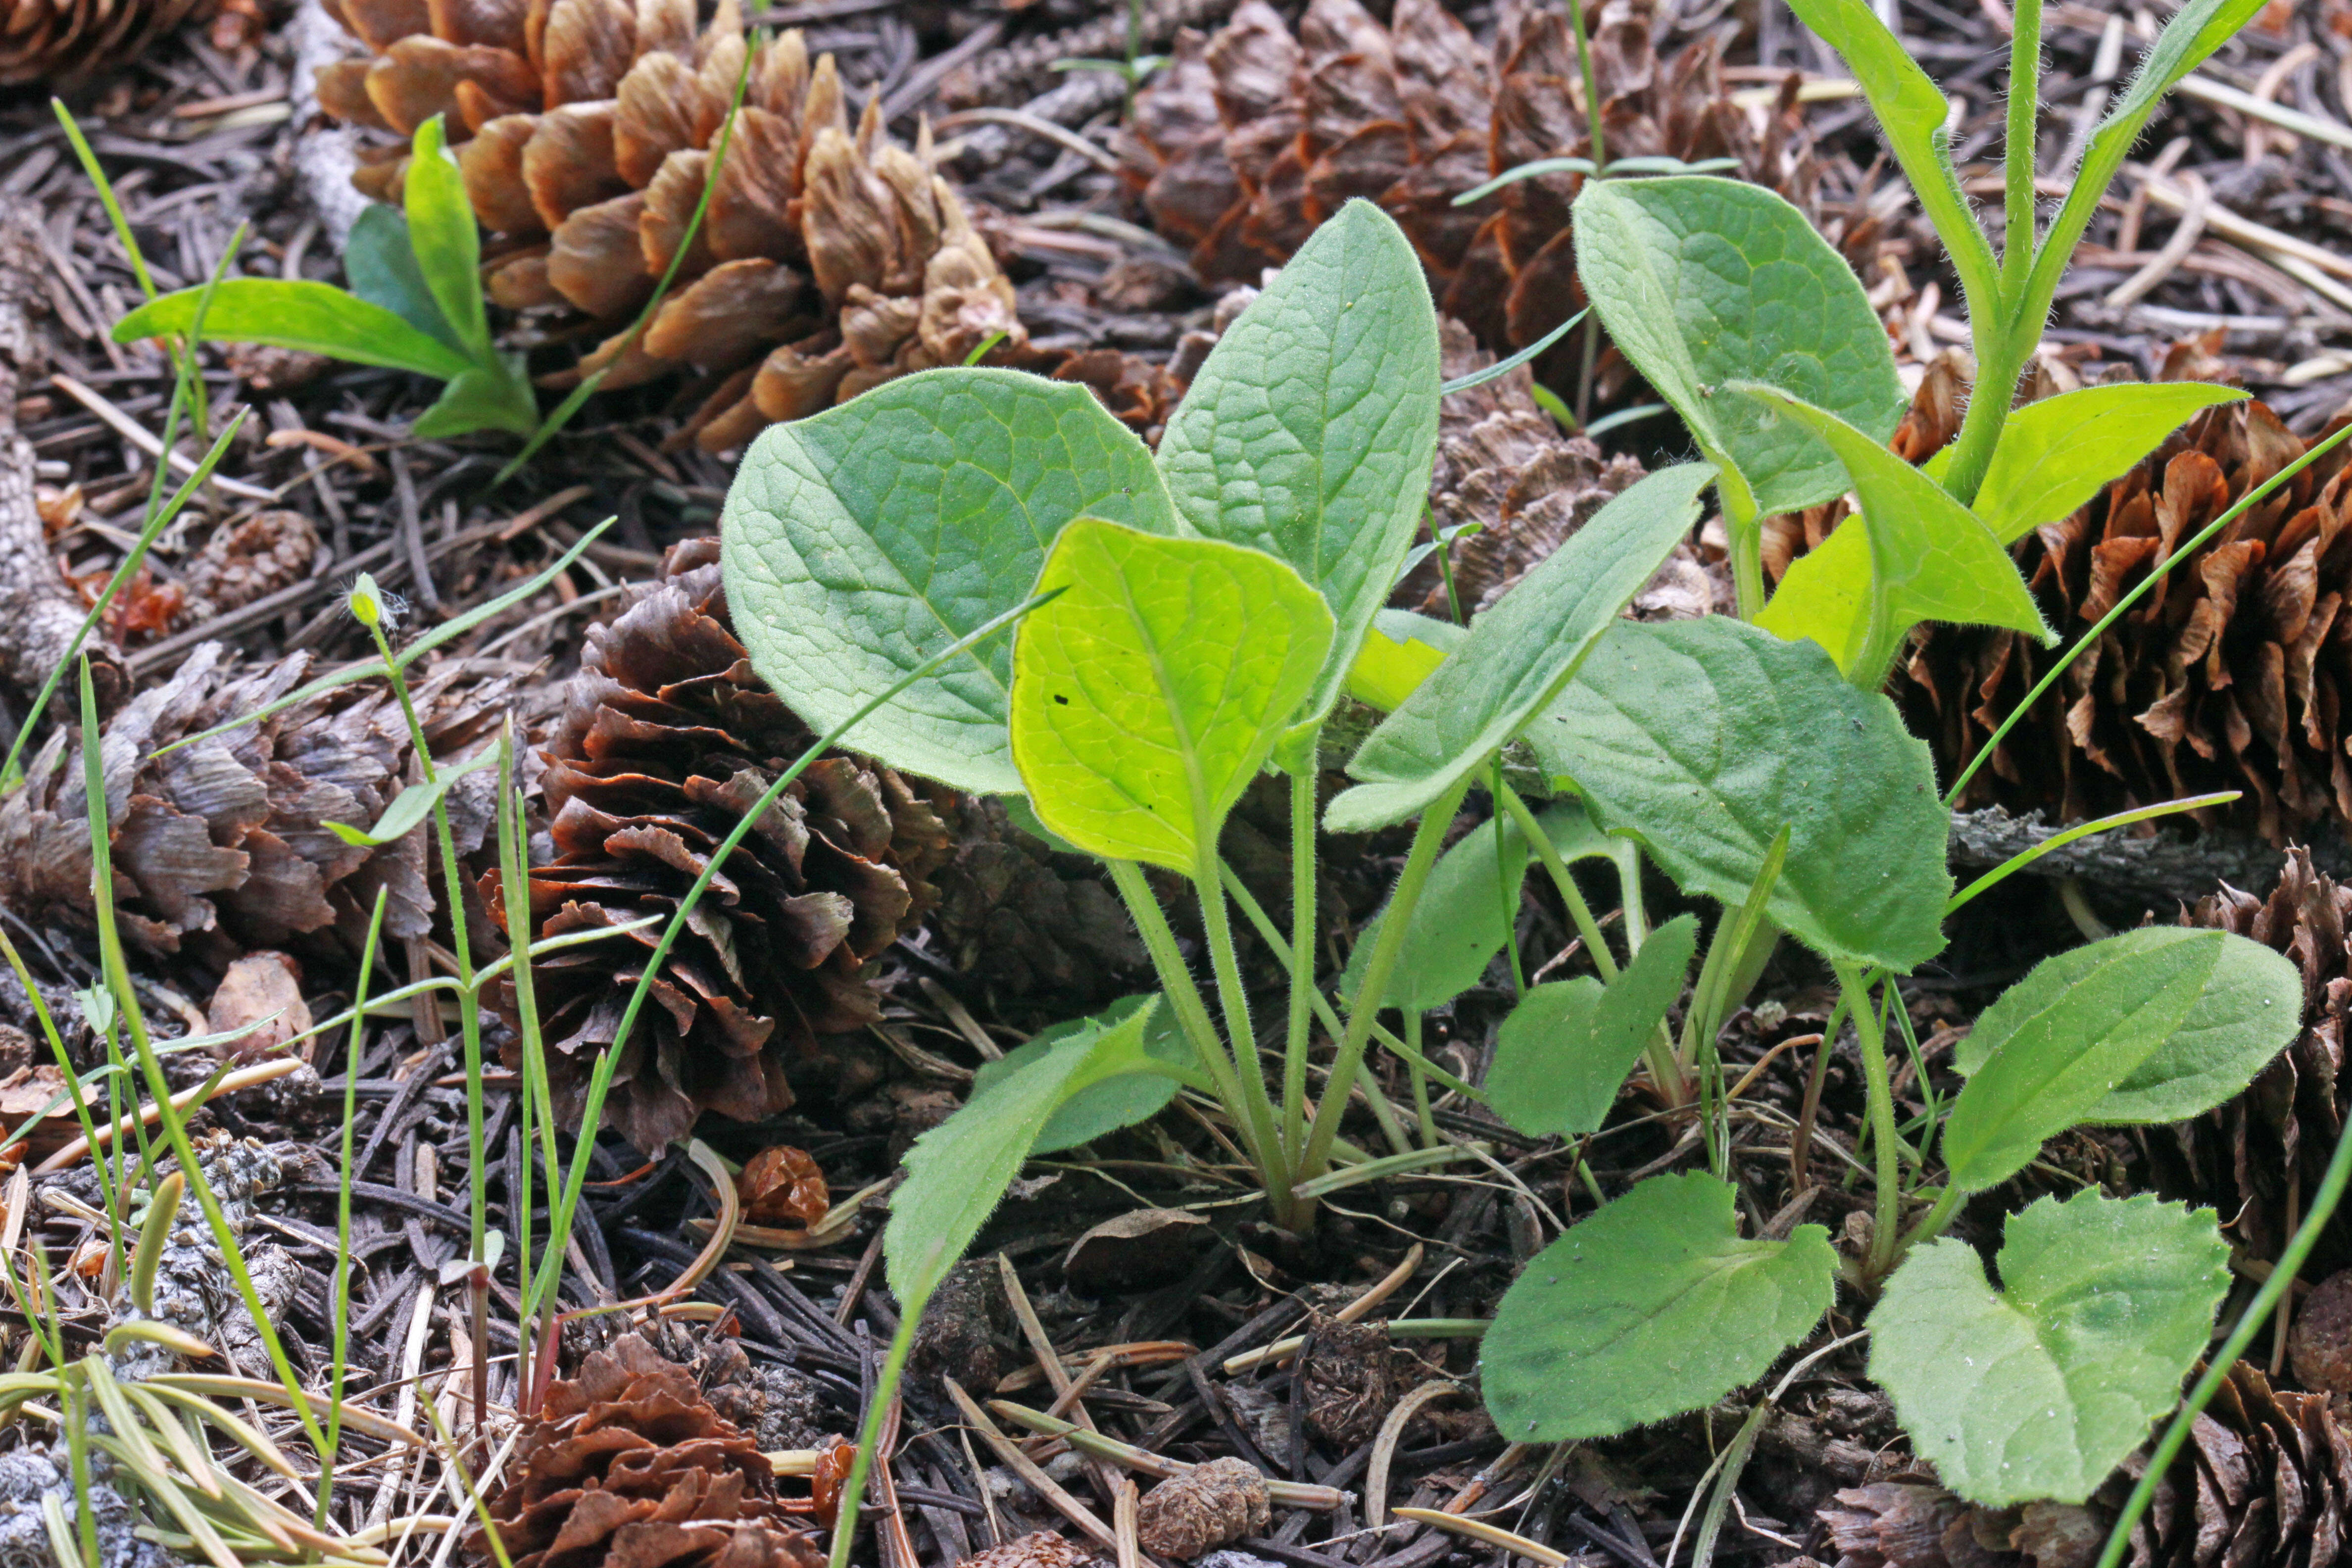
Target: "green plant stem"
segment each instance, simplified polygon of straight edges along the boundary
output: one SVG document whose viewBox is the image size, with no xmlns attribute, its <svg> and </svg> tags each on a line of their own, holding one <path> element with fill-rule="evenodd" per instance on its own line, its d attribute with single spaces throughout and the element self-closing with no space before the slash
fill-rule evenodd
<svg viewBox="0 0 2352 1568">
<path fill-rule="evenodd" d="M 929 1297 L 921 1300 L 901 1303 L 903 1317 L 877 1373 L 852 1467 L 843 1484 L 830 1543 L 828 1568 L 849 1568 L 862 1499 L 877 1453 Z"/>
<path fill-rule="evenodd" d="M 1978 371 L 1942 487 L 1964 505 L 1972 505 L 1986 476 L 1991 456 L 2013 406 L 2017 385 L 2040 336 L 2039 318 L 2030 321 L 2008 323 L 1980 353 Z"/>
<path fill-rule="evenodd" d="M 1898 1262 L 1914 1247 L 1939 1237 L 1964 1203 L 1968 1194 L 1948 1183 L 1926 1215 L 1900 1238 L 1892 1261 Z"/>
<path fill-rule="evenodd" d="M 1309 764 L 1292 775 L 1290 808 L 1292 895 L 1292 931 L 1288 952 L 1280 957 L 1288 971 L 1289 984 L 1282 1091 L 1283 1144 L 1286 1158 L 1296 1163 L 1305 1143 L 1307 1065 L 1311 1044 L 1312 1001 L 1319 994 L 1314 968 L 1318 944 L 1317 770 Z M 1308 757 L 1316 756 L 1319 744 L 1319 723 L 1303 748 Z"/>
<path fill-rule="evenodd" d="M 1869 994 L 1867 979 L 1859 965 L 1844 959 L 1832 962 L 1861 1044 L 1868 1102 L 1867 1110 L 1874 1145 L 1875 1223 L 1866 1271 L 1873 1281 L 1884 1279 L 1895 1252 L 1900 1215 L 1900 1165 L 1895 1112 L 1883 1032 Z"/>
<path fill-rule="evenodd" d="M 1563 858 L 1524 801 L 1507 784 L 1502 784 L 1497 798 L 1545 867 L 1561 898 L 1567 911 L 1603 981 L 1614 980 L 1619 968 L 1599 926 Z"/>
<path fill-rule="evenodd" d="M 1587 115 L 1591 159 L 1597 172 L 1605 169 L 1609 162 L 1606 151 L 1601 104 L 1593 57 L 1583 11 L 1584 0 L 1570 0 L 1568 7 Z"/>
<path fill-rule="evenodd" d="M 487 1226 L 487 1174 L 480 1010 L 473 999 L 476 983 L 464 900 L 464 880 L 446 810 L 446 795 L 436 796 L 432 809 L 435 836 L 440 850 L 457 980 L 468 1001 L 460 1006 L 460 1025 L 466 1078 L 469 1204 L 470 1257 L 478 1259 L 483 1254 Z M 404 717 L 423 782 L 429 789 L 437 780 L 427 739 L 380 620 L 371 620 L 369 629 L 389 674 L 388 680 Z"/>
<path fill-rule="evenodd" d="M 1611 858 L 1617 869 L 1620 886 L 1622 920 L 1630 957 L 1639 952 L 1649 934 L 1642 881 L 1643 865 L 1639 847 L 1629 838 L 1615 841 Z"/>
<path fill-rule="evenodd" d="M 265 1310 L 230 1225 L 201 1168 L 183 1116 L 172 1102 L 172 1091 L 148 1035 L 115 921 L 111 892 L 110 837 L 100 760 L 97 707 L 88 658 L 80 666 L 86 793 L 91 829 L 93 910 L 104 977 L 111 989 L 167 1140 L 203 1210 L 238 1293 L 251 1315 L 257 1331 L 314 1449 L 324 1446 L 324 1434 L 315 1419 L 273 1321 Z"/>
<path fill-rule="evenodd" d="M 1111 860 L 1106 862 L 1151 958 L 1155 972 L 1180 1023 L 1214 1083 L 1218 1099 L 1234 1119 L 1244 1148 L 1267 1186 L 1268 1196 L 1280 1212 L 1287 1210 L 1287 1184 L 1278 1191 L 1272 1184 L 1281 1151 L 1265 1141 L 1273 1131 L 1270 1119 L 1261 1121 L 1258 1108 L 1266 1101 L 1262 1080 L 1254 1101 L 1240 1079 L 1256 1069 L 1255 1052 L 1238 1058 L 1210 1016 L 1203 999 L 1141 867 L 1133 861 Z"/>
<path fill-rule="evenodd" d="M 1221 864 L 1221 874 L 1228 892 L 1283 966 L 1290 965 L 1292 950 L 1270 918 L 1228 864 Z M 1423 1056 L 1415 1064 L 1433 1080 L 1449 1090 L 1483 1103 L 1486 1098 L 1481 1091 Z M 1318 987 L 1309 992 L 1309 1002 L 1315 1016 L 1336 1042 L 1344 1033 L 1343 1024 Z M 1403 1060 L 1414 1061 L 1412 1047 L 1376 1021 L 1372 1026 L 1372 1037 Z M 1368 1084 L 1366 1091 L 1378 1114 L 1384 1101 Z"/>
<path fill-rule="evenodd" d="M 1351 1000 L 1345 1031 L 1310 1126 L 1307 1144 L 1295 1176 L 1310 1179 L 1325 1172 L 1349 1093 L 1359 1071 L 1372 1025 L 1381 1006 L 1415 907 L 1444 837 L 1470 783 L 1465 776 L 1429 806 L 1420 822 L 1360 986 Z"/>
<path fill-rule="evenodd" d="M 1769 599 L 1761 562 L 1761 520 L 1745 493 L 1745 487 L 1717 486 L 1717 494 L 1723 509 L 1729 538 L 1738 617 L 1750 622 L 1761 612 Z"/>
<path fill-rule="evenodd" d="M 2032 265 L 2036 236 L 2036 199 L 2035 187 L 2042 11 L 2042 0 L 2014 0 L 2011 68 L 2004 147 L 2005 226 L 2001 279 L 2004 308 L 2014 310 Z"/>
<path fill-rule="evenodd" d="M 2249 1343 L 2263 1330 L 2294 1284 L 2300 1270 L 2338 1206 L 2352 1173 L 2352 1135 L 2339 1136 L 2308 1211 L 2220 1350 L 2209 1355 L 2205 1371 L 2159 1440 L 2112 1528 L 2095 1568 L 2120 1568 L 2134 1530 L 2191 1433 L 2195 1422 L 2211 1401 Z"/>
<path fill-rule="evenodd" d="M 1406 1008 L 1402 1012 L 1403 1037 L 1413 1048 L 1416 1057 L 1406 1058 L 1409 1077 L 1423 1148 L 1433 1149 L 1447 1146 L 1434 1123 L 1427 1075 L 1415 1059 L 1422 1052 L 1422 1014 L 1418 1008 Z"/>
<path fill-rule="evenodd" d="M 1208 838 L 1192 879 L 1203 917 L 1203 926 L 1242 1101 L 1231 1108 L 1252 1124 L 1259 1149 L 1261 1170 L 1270 1196 L 1287 1194 L 1291 1179 L 1291 1155 L 1282 1141 L 1280 1118 L 1269 1096 L 1256 1045 L 1244 984 L 1240 971 L 1225 896 L 1220 880 L 1213 835 Z"/>
<path fill-rule="evenodd" d="M 338 1257 L 351 1258 L 352 1200 L 355 1148 L 356 1089 L 364 1052 L 366 993 L 375 964 L 388 889 L 379 887 L 363 945 L 362 958 L 354 984 L 352 1019 L 346 1058 L 337 1207 Z M 325 1446 L 319 1451 L 320 1475 L 314 1518 L 315 1527 L 325 1531 L 329 1524 L 335 1462 L 340 1447 L 348 1363 L 352 1268 L 337 1268 L 333 1294 L 329 1420 Z"/>
<path fill-rule="evenodd" d="M 2096 645 L 2108 628 L 2157 586 L 2176 565 L 2191 557 L 2223 529 L 2263 501 L 2325 454 L 2352 437 L 2352 426 L 2347 426 L 2314 445 L 2305 453 L 2237 501 L 2168 556 L 2119 600 L 2055 662 L 1987 739 L 1948 788 L 1942 801 L 1948 808 L 1956 803 L 1978 771 L 1993 756 L 2003 741 L 2083 651 Z"/>
</svg>

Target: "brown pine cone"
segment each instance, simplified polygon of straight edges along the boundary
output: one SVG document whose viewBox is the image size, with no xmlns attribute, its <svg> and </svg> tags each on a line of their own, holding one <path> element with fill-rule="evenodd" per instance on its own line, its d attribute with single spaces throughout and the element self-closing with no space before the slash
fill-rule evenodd
<svg viewBox="0 0 2352 1568">
<path fill-rule="evenodd" d="M 1962 805 L 2045 811 L 2063 822 L 2213 790 L 2242 789 L 2239 804 L 2199 814 L 2207 826 L 2237 825 L 2282 846 L 2352 808 L 2352 781 L 2337 716 L 2352 680 L 2352 621 L 2340 614 L 2352 589 L 2352 500 L 2342 455 L 2331 452 L 2183 563 L 2077 661 L 1973 779 Z M 2073 516 L 2036 530 L 2014 552 L 2051 624 L 2071 643 L 2181 542 L 2306 449 L 2262 403 L 2249 402 L 2208 409 Z M 1896 693 L 1913 730 L 1931 742 L 1942 777 L 1954 777 L 2062 652 L 2006 631 L 1936 626 L 1915 641 Z M 1957 428 L 1958 380 L 1931 372 L 1894 446 L 1911 461 L 1924 460 Z"/>
<path fill-rule="evenodd" d="M 130 64 L 155 39 L 203 7 L 209 11 L 208 0 L 8 0 L 0 14 L 0 86 L 59 83 Z"/>
<path fill-rule="evenodd" d="M 444 112 L 468 195 L 483 226 L 506 237 L 485 268 L 491 300 L 510 308 L 569 304 L 614 329 L 579 373 L 611 365 L 602 385 L 613 390 L 693 366 L 712 386 L 683 431 L 712 451 L 740 445 L 771 422 L 803 416 L 910 370 L 959 363 L 998 332 L 1014 351 L 1026 344 L 1011 287 L 951 188 L 934 173 L 927 130 L 912 153 L 888 139 L 874 100 L 853 130 L 832 56 L 811 61 L 801 32 L 789 30 L 754 47 L 745 103 L 699 232 L 668 298 L 625 363 L 616 363 L 627 326 L 672 260 L 700 193 L 747 48 L 739 5 L 724 0 L 698 37 L 694 0 L 470 1 L 335 0 L 372 58 L 332 64 L 319 72 L 319 100 L 330 115 L 406 135 L 433 114 Z M 393 145 L 354 178 L 369 195 L 392 199 L 404 173 L 404 149 Z"/>
<path fill-rule="evenodd" d="M 2252 1256 L 2274 1258 L 2289 1238 L 2343 1129 L 2349 1084 L 2344 1084 L 2345 1013 L 2352 996 L 2352 889 L 2316 869 L 2305 850 L 2291 848 L 2278 883 L 2262 899 L 2226 886 L 2183 915 L 2183 923 L 2224 930 L 2263 942 L 2290 958 L 2303 973 L 2305 1000 L 2302 1033 L 2242 1093 L 2193 1121 L 2141 1132 L 2155 1185 L 2165 1194 L 2214 1206 Z M 2352 1220 L 2339 1217 L 2324 1236 L 2314 1265 L 2323 1268 L 2352 1261 Z"/>
<path fill-rule="evenodd" d="M 1643 464 L 1631 455 L 1607 456 L 1588 437 L 1566 435 L 1530 396 L 1531 375 L 1525 366 L 1441 402 L 1438 451 L 1430 486 L 1431 521 L 1440 531 L 1477 525 L 1449 546 L 1448 567 L 1465 616 L 1490 606 L 1529 569 L 1549 555 L 1613 496 L 1643 477 Z M 1436 618 L 1453 618 L 1444 579 L 1433 554 L 1406 574 L 1389 602 Z M 1465 326 L 1441 317 L 1441 373 L 1450 380 L 1492 364 L 1495 356 L 1477 348 Z M 1685 544 L 1660 577 L 1687 589 L 1699 614 L 1713 600 L 1696 556 Z"/>
<path fill-rule="evenodd" d="M 919 793 L 890 770 L 837 752 L 814 762 L 726 862 L 663 968 L 614 1072 L 605 1116 L 634 1145 L 650 1153 L 682 1137 L 706 1109 L 751 1121 L 793 1104 L 786 1072 L 826 1035 L 856 1030 L 880 1018 L 865 968 L 937 902 L 929 879 L 953 852 L 952 796 Z M 540 939 L 673 913 L 717 844 L 817 736 L 758 678 L 730 628 L 715 538 L 674 546 L 656 582 L 636 590 L 614 621 L 593 628 L 560 720 L 543 747 L 542 789 L 555 858 L 531 871 L 532 916 Z M 599 1047 L 614 1039 L 622 1010 L 663 928 L 560 951 L 534 965 L 534 983 L 554 1090 L 566 1112 L 577 1117 Z M 481 893 L 504 920 L 497 878 L 486 877 Z"/>
<path fill-rule="evenodd" d="M 153 952 L 178 952 L 188 939 L 229 958 L 242 947 L 283 948 L 307 933 L 360 949 L 377 887 L 388 889 L 385 935 L 397 941 L 427 936 L 438 913 L 438 852 L 418 833 L 376 851 L 348 846 L 321 824 L 372 825 L 415 772 L 407 726 L 394 696 L 379 681 L 350 684 L 215 739 L 155 756 L 157 749 L 257 709 L 299 686 L 312 667 L 306 653 L 252 668 L 235 665 L 220 643 L 194 649 L 169 680 L 140 693 L 106 723 L 102 744 L 120 919 L 130 936 Z M 0 801 L 0 902 L 28 920 L 58 919 L 86 928 L 93 916 L 80 754 L 61 728 L 29 762 L 26 785 Z M 438 764 L 489 744 L 514 690 L 511 680 L 467 681 L 461 662 L 447 662 L 415 683 L 412 694 Z M 485 768 L 458 780 L 446 797 L 460 854 L 481 847 L 492 818 L 496 774 Z"/>
<path fill-rule="evenodd" d="M 2339 1559 L 2351 1530 L 2346 1512 L 2352 1494 L 2352 1435 L 2322 1395 L 2275 1391 L 2257 1369 L 2241 1361 L 2201 1417 L 2133 1534 L 2127 1563 L 2138 1568 L 2327 1568 Z M 1979 1507 L 1957 1497 L 1927 1476 L 1843 1489 L 1816 1515 L 1839 1568 L 2091 1568 L 2145 1461 L 2145 1452 L 2117 1469 L 2085 1505 L 2037 1502 L 2002 1510 Z"/>
<path fill-rule="evenodd" d="M 587 1357 L 576 1381 L 556 1381 L 523 1434 L 488 1510 L 512 1568 L 818 1568 L 824 1559 L 809 1534 L 790 1523 L 772 1468 L 752 1438 L 717 1414 L 690 1373 L 632 1333 Z M 477 1566 L 496 1561 L 485 1532 L 477 1528 L 467 1538 L 467 1555 Z"/>
<path fill-rule="evenodd" d="M 1582 176 L 1563 174 L 1523 181 L 1472 207 L 1454 207 L 1452 198 L 1495 174 L 1536 158 L 1591 153 L 1571 32 L 1561 10 L 1515 0 L 1505 6 L 1490 59 L 1437 0 L 1399 0 L 1385 28 L 1356 0 L 1312 0 L 1294 34 L 1265 0 L 1247 0 L 1215 35 L 1181 34 L 1170 67 L 1141 93 L 1120 151 L 1159 230 L 1189 247 L 1201 276 L 1254 280 L 1264 267 L 1280 264 L 1349 196 L 1371 198 L 1398 220 L 1419 251 L 1441 305 L 1492 348 L 1532 343 L 1579 307 L 1568 208 Z M 1787 97 L 1759 131 L 1722 90 L 1719 45 L 1710 40 L 1660 62 L 1651 44 L 1654 0 L 1606 0 L 1591 35 L 1609 156 L 1738 157 L 1743 175 L 1811 208 L 1815 177 L 1811 157 L 1790 148 L 1794 100 Z"/>
</svg>

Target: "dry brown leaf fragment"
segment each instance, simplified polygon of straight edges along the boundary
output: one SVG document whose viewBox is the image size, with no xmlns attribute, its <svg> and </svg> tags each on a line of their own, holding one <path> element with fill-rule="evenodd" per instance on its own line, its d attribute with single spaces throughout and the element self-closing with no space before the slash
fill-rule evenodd
<svg viewBox="0 0 2352 1568">
<path fill-rule="evenodd" d="M 277 1053 L 288 1041 L 309 1031 L 314 1021 L 302 995 L 299 963 L 286 952 L 266 950 L 247 954 L 230 964 L 206 1006 L 206 1023 L 212 1034 L 245 1033 L 213 1048 L 224 1060 L 245 1061 Z M 310 1041 L 300 1054 L 310 1058 Z"/>
</svg>

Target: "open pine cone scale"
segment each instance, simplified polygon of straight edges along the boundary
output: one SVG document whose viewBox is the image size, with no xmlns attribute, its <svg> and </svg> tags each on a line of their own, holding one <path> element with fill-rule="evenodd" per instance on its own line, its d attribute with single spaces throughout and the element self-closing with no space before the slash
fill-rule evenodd
<svg viewBox="0 0 2352 1568">
<path fill-rule="evenodd" d="M 753 1438 L 719 1415 L 689 1373 L 632 1333 L 587 1357 L 576 1380 L 556 1382 L 519 1442 L 506 1480 L 488 1508 L 513 1568 L 814 1568 L 824 1560 L 808 1534 L 792 1524 L 770 1463 Z M 474 1561 L 490 1561 L 487 1536 L 476 1530 L 467 1544 Z"/>
<path fill-rule="evenodd" d="M 446 115 L 468 196 L 482 225 L 501 236 L 484 268 L 491 300 L 512 310 L 566 304 L 614 327 L 612 337 L 563 380 L 604 369 L 603 388 L 617 389 L 693 366 L 709 388 L 680 435 L 714 451 L 739 445 L 770 422 L 803 416 L 907 371 L 958 363 L 999 332 L 1015 352 L 1026 344 L 1011 287 L 952 190 L 934 171 L 927 130 L 911 152 L 887 138 L 875 102 L 853 128 L 833 57 L 812 58 L 797 29 L 750 47 L 738 5 L 725 0 L 699 31 L 690 0 L 339 0 L 346 25 L 372 54 L 320 71 L 319 100 L 331 115 L 405 135 L 436 112 Z M 740 79 L 745 96 L 699 230 L 679 266 L 680 282 L 624 362 L 625 329 L 674 259 L 700 198 Z M 393 199 L 405 173 L 404 148 L 388 147 L 354 178 L 369 195 Z"/>
</svg>

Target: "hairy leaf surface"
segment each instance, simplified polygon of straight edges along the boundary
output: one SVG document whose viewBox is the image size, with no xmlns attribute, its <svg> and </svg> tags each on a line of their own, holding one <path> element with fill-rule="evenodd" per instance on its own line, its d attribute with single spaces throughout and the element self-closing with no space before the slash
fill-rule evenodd
<svg viewBox="0 0 2352 1568">
<path fill-rule="evenodd" d="M 1762 1375 L 1781 1352 L 1809 1332 L 1831 1304 L 1838 1261 L 1823 1226 L 1800 1225 L 1787 1242 L 1740 1239 L 1734 1188 L 1711 1174 L 1692 1173 L 1651 1178 L 1578 1223 L 1532 1259 L 1502 1300 L 1480 1348 L 1484 1394 L 1499 1433 L 1511 1441 L 1554 1442 L 1610 1436 L 1698 1407 Z"/>
<path fill-rule="evenodd" d="M 1781 929 L 1821 952 L 1906 972 L 1941 949 L 1941 910 L 1952 889 L 1946 865 L 1948 815 L 1938 803 L 1929 755 L 1885 698 L 1852 688 L 1822 649 L 1719 616 L 1664 625 L 1617 622 L 1564 693 L 1527 733 L 1545 772 L 1573 785 L 1603 831 L 1631 835 L 1682 888 L 1736 907 L 1748 896 L 1782 826 L 1792 828 L 1784 868 L 1774 885 L 1766 913 Z"/>
<path fill-rule="evenodd" d="M 1989 1006 L 1956 1053 L 1955 1067 L 1969 1078 L 1946 1128 L 1943 1151 L 1954 1182 L 1973 1192 L 2005 1180 L 2037 1154 L 2043 1141 L 2077 1123 L 2164 1122 L 2195 1115 L 2234 1094 L 2294 1038 L 2301 1025 L 2302 983 L 2294 966 L 2267 947 L 2233 934 L 2198 928 L 2156 927 L 2126 932 L 2047 959 Z"/>
<path fill-rule="evenodd" d="M 1843 470 L 1814 434 L 1722 393 L 1726 384 L 1745 379 L 1781 386 L 1885 440 L 1907 406 L 1886 335 L 1852 268 L 1793 205 L 1760 186 L 1704 176 L 1588 181 L 1574 204 L 1580 275 L 1614 342 L 1684 419 L 1731 492 L 1747 492 L 1746 513 L 1790 511 L 1835 498 L 1848 488 Z"/>
<path fill-rule="evenodd" d="M 1516 1130 L 1529 1136 L 1580 1136 L 1599 1130 L 1650 1038 L 1680 996 L 1696 948 L 1696 920 L 1685 914 L 1656 929 L 1630 963 L 1605 987 L 1589 976 L 1532 988 L 1501 1025 L 1486 1086 L 1491 1108 Z"/>
<path fill-rule="evenodd" d="M 2012 412 L 2003 426 L 1973 510 L 2003 545 L 2011 543 L 2040 525 L 2063 519 L 2158 447 L 2164 438 L 2202 408 L 2245 398 L 2240 390 L 2204 382 L 2104 384 L 2039 400 Z"/>
<path fill-rule="evenodd" d="M 1395 221 L 1370 202 L 1356 198 L 1318 228 L 1224 332 L 1191 384 L 1159 447 L 1157 462 L 1180 515 L 1201 535 L 1251 546 L 1286 561 L 1326 597 L 1337 630 L 1307 715 L 1318 718 L 1335 701 L 1373 618 L 1398 574 L 1424 510 L 1437 435 L 1439 370 L 1436 318 L 1423 268 Z"/>
<path fill-rule="evenodd" d="M 2215 1310 L 2228 1288 L 2227 1250 L 2210 1210 L 2193 1210 L 2145 1194 L 2117 1201 L 2089 1188 L 2063 1202 L 2046 1196 L 2009 1219 L 1998 1260 L 2000 1288 L 1991 1286 L 1976 1249 L 1956 1238 L 1938 1239 L 1916 1250 L 1894 1274 L 1871 1318 L 1870 1373 L 1890 1394 L 1920 1457 L 1932 1460 L 1943 1483 L 1974 1502 L 1995 1508 L 2042 1499 L 2084 1501 L 2178 1402 L 2183 1377 L 2204 1350 Z"/>
</svg>

